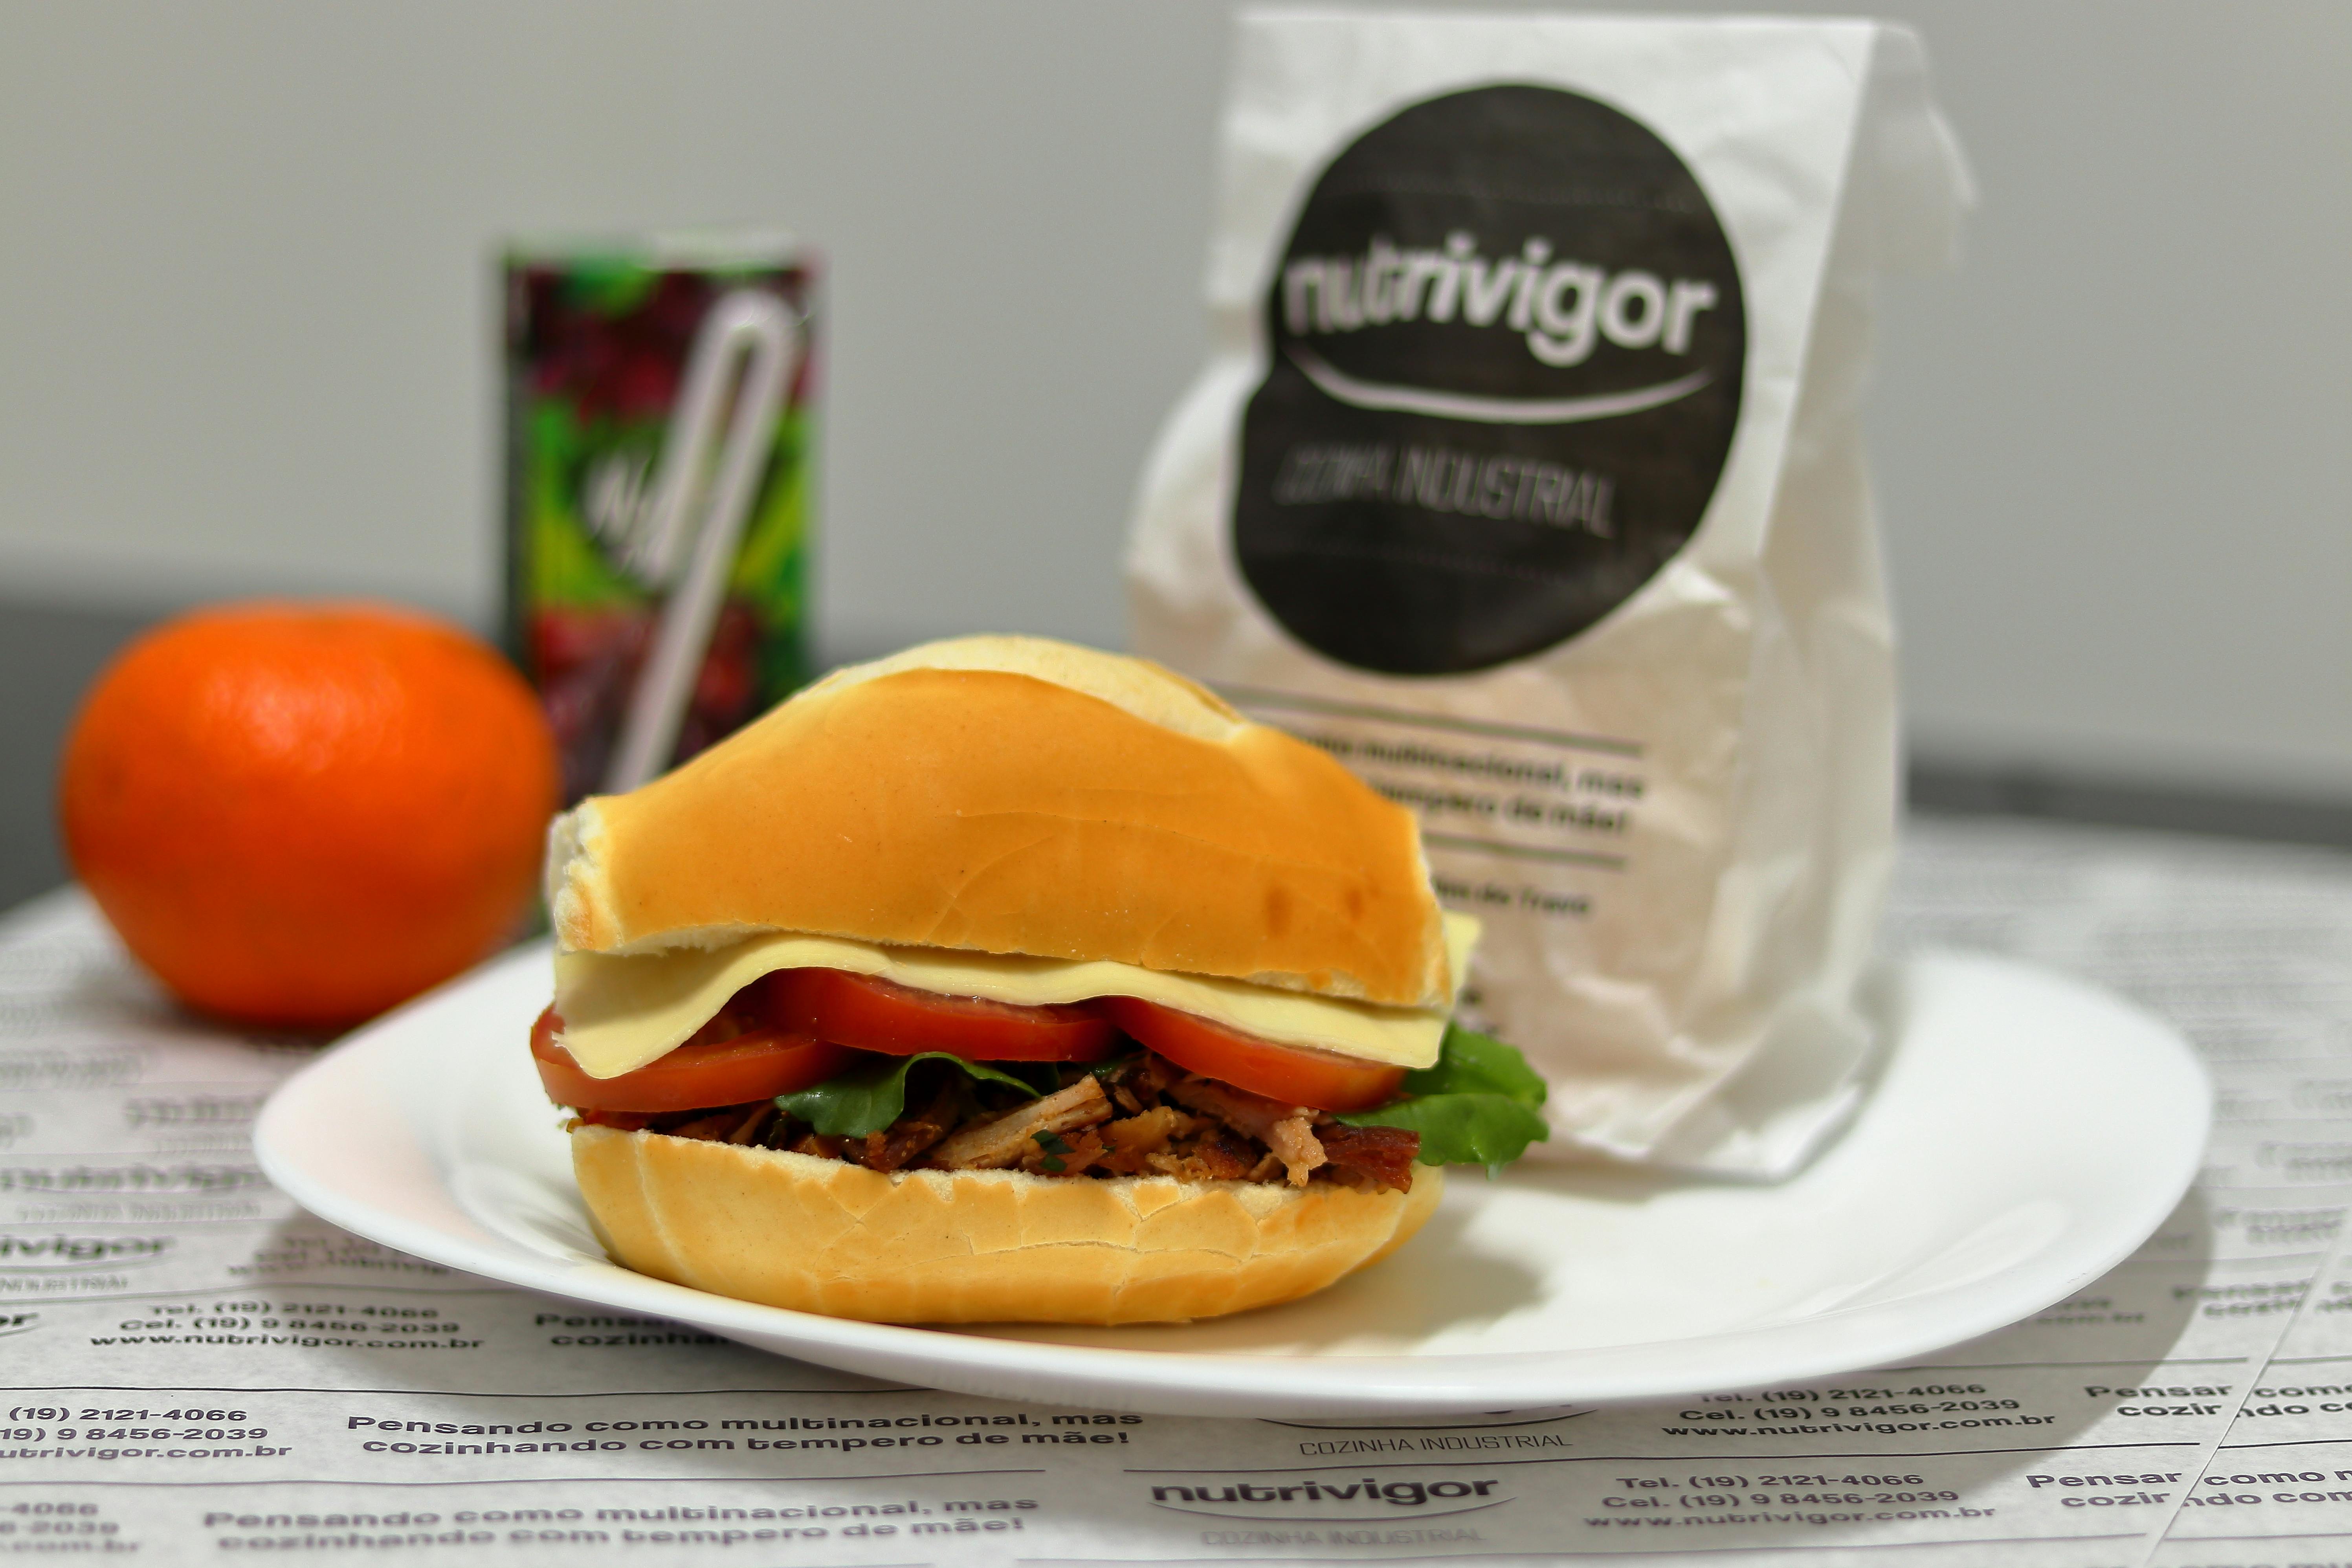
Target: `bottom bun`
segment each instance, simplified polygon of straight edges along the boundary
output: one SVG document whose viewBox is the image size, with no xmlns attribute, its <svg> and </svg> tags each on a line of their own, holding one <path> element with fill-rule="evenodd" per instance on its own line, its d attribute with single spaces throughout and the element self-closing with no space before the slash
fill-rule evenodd
<svg viewBox="0 0 2352 1568">
<path fill-rule="evenodd" d="M 1302 1188 L 1236 1181 L 1193 1183 L 1167 1177 L 1050 1178 L 1013 1171 L 877 1173 L 848 1163 L 777 1151 L 583 1125 L 572 1133 L 575 1172 L 589 1209 L 613 1258 L 637 1272 L 725 1296 L 835 1317 L 898 1323 L 1020 1321 L 1106 1324 L 1190 1321 L 1298 1299 L 1382 1258 L 1421 1228 L 1443 1194 L 1442 1170 L 1419 1165 L 1410 1192 L 1364 1193 L 1319 1181 Z"/>
</svg>

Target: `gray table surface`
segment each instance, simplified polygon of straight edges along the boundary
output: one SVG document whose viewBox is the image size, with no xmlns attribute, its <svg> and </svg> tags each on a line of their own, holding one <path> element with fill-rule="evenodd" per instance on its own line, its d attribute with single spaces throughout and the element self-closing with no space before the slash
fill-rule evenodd
<svg viewBox="0 0 2352 1568">
<path fill-rule="evenodd" d="M 138 612 L 0 603 L 0 731 L 8 741 L 0 750 L 0 910 L 67 880 L 69 875 L 58 846 L 55 816 L 55 782 L 61 746 L 83 692 L 110 658 L 154 616 Z"/>
</svg>

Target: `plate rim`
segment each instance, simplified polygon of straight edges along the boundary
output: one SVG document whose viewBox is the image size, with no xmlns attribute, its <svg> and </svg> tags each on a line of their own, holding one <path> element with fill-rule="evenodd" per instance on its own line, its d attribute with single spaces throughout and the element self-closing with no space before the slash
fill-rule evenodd
<svg viewBox="0 0 2352 1568">
<path fill-rule="evenodd" d="M 1170 1415 L 1371 1416 L 1614 1404 L 1666 1398 L 1722 1387 L 1795 1382 L 1900 1363 L 1990 1332 L 2057 1302 L 2128 1258 L 2178 1205 L 2199 1172 L 2212 1115 L 2210 1077 L 2179 1029 L 2135 1004 L 2074 977 L 2008 957 L 1932 950 L 1880 963 L 1880 976 L 1951 971 L 2064 988 L 2162 1038 L 2189 1128 L 2147 1163 L 2137 1212 L 2102 1232 L 2105 1244 L 2055 1267 L 2040 1255 L 1927 1294 L 1957 1300 L 1903 1332 L 1920 1299 L 1831 1309 L 1782 1322 L 1622 1347 L 1296 1357 L 1275 1354 L 1062 1344 L 950 1328 L 869 1323 L 750 1303 L 635 1274 L 611 1263 L 562 1263 L 482 1228 L 447 1181 L 446 1153 L 404 1116 L 392 1119 L 439 1182 L 439 1196 L 479 1232 L 481 1241 L 379 1208 L 308 1168 L 292 1132 L 309 1101 L 370 1074 L 404 1023 L 498 981 L 510 966 L 545 960 L 543 942 L 508 952 L 356 1031 L 278 1086 L 255 1122 L 254 1151 L 268 1178 L 309 1211 L 355 1234 L 447 1267 L 569 1300 L 646 1312 L 693 1325 L 768 1352 L 887 1380 L 988 1396 L 1040 1399 Z M 1738 1376 L 1613 1377 L 1590 1364 L 1596 1358 L 1678 1351 L 1684 1358 L 1722 1344 L 1770 1347 L 1779 1340 L 1797 1341 L 1768 1369 Z M 1843 1319 L 1850 1331 L 1824 1338 L 1818 1327 Z M 1835 1348 L 1853 1340 L 1863 1330 L 1866 1356 Z M 1866 1119 L 1875 1100 L 1867 1098 L 1854 1122 Z M 2039 1281 L 2021 1292 L 2017 1276 Z"/>
</svg>

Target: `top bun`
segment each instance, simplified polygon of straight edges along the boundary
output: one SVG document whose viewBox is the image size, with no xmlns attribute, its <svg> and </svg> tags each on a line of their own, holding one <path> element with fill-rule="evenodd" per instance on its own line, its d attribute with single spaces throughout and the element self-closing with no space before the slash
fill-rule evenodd
<svg viewBox="0 0 2352 1568">
<path fill-rule="evenodd" d="M 551 829 L 547 890 L 558 940 L 566 950 L 629 953 L 719 945 L 772 930 L 1078 961 L 1103 959 L 1397 1006 L 1444 1007 L 1453 994 L 1441 921 L 1414 820 L 1315 747 L 1244 719 L 1207 690 L 1154 664 L 1036 637 L 975 637 L 934 643 L 830 676 L 670 773 L 626 795 L 589 797 Z"/>
</svg>

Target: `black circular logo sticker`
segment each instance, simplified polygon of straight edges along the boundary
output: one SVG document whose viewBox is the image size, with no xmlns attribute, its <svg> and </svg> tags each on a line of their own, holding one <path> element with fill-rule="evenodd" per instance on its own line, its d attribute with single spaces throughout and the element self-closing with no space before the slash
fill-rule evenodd
<svg viewBox="0 0 2352 1568">
<path fill-rule="evenodd" d="M 1246 408 L 1234 534 L 1240 566 L 1255 595 L 1293 636 L 1340 663 L 1387 673 L 1430 676 L 1478 670 L 1541 651 L 1584 631 L 1646 584 L 1694 532 L 1719 479 L 1739 411 L 1746 340 L 1742 294 L 1729 242 L 1703 191 L 1675 153 L 1648 128 L 1603 102 L 1558 89 L 1507 84 L 1465 90 L 1412 106 L 1363 135 L 1328 166 L 1307 199 L 1265 301 L 1272 367 Z"/>
</svg>

